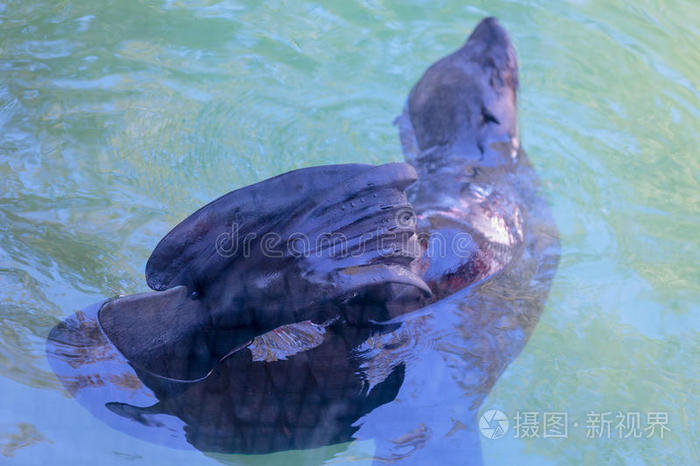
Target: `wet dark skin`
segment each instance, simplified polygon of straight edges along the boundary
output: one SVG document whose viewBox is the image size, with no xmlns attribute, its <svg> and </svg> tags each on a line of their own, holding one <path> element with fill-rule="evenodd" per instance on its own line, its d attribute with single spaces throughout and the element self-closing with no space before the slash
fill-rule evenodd
<svg viewBox="0 0 700 466">
<path fill-rule="evenodd" d="M 535 173 L 519 141 L 516 110 L 517 62 L 509 36 L 494 18 L 483 19 L 460 49 L 432 65 L 411 91 L 398 124 L 406 164 L 328 166 L 297 171 L 226 195 L 189 217 L 164 238 L 148 261 L 147 282 L 156 292 L 115 299 L 83 310 L 54 327 L 47 344 L 50 363 L 71 394 L 100 419 L 137 437 L 176 447 L 231 453 L 259 453 L 315 447 L 358 439 L 374 439 L 375 460 L 479 464 L 480 450 L 475 417 L 482 402 L 503 371 L 524 347 L 543 309 L 559 259 L 559 237 Z M 342 231 L 357 246 L 369 231 L 385 239 L 386 250 L 371 246 L 354 256 L 314 255 L 311 259 L 215 254 L 217 237 L 230 249 L 226 234 L 235 219 L 245 232 L 279 231 L 281 237 L 300 230 L 313 239 L 324 232 Z"/>
</svg>

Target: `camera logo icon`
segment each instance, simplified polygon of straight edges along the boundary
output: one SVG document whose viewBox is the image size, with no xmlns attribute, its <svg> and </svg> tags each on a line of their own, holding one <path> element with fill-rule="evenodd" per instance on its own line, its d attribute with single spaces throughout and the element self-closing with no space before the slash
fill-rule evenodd
<svg viewBox="0 0 700 466">
<path fill-rule="evenodd" d="M 508 432 L 509 426 L 509 420 L 505 413 L 499 410 L 486 410 L 479 419 L 479 428 L 482 435 L 489 439 L 498 439 L 504 436 Z"/>
</svg>

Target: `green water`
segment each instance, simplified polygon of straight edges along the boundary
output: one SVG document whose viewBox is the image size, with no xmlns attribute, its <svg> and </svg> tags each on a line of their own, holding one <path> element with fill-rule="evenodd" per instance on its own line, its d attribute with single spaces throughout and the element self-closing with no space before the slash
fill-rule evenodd
<svg viewBox="0 0 700 466">
<path fill-rule="evenodd" d="M 700 7 L 695 0 L 659 1 L 488 2 L 347 0 L 334 2 L 244 1 L 37 2 L 0 2 L 0 463 L 19 464 L 110 464 L 218 464 L 211 456 L 152 445 L 106 427 L 66 395 L 46 363 L 43 342 L 56 321 L 108 295 L 145 291 L 143 268 L 151 249 L 170 227 L 198 206 L 227 191 L 291 169 L 326 163 L 398 161 L 402 159 L 394 121 L 410 88 L 429 64 L 459 46 L 480 17 L 494 14 L 509 31 L 518 51 L 521 74 L 519 103 L 522 140 L 540 176 L 561 233 L 562 257 L 547 307 L 527 347 L 502 376 L 484 405 L 507 413 L 563 411 L 580 426 L 570 426 L 567 438 L 515 438 L 512 431 L 499 440 L 481 439 L 485 464 L 604 464 L 698 464 L 700 460 L 700 234 L 700 161 L 698 157 L 700 109 Z M 585 438 L 588 412 L 620 412 L 667 413 L 669 431 L 646 438 Z M 293 452 L 258 458 L 227 458 L 252 463 L 303 461 Z M 351 462 L 366 445 L 339 450 L 333 464 Z"/>
</svg>

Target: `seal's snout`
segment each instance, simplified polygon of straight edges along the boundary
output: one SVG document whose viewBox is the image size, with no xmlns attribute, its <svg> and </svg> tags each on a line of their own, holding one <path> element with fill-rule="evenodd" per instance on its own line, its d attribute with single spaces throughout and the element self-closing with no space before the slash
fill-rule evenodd
<svg viewBox="0 0 700 466">
<path fill-rule="evenodd" d="M 496 48 L 497 47 L 504 48 L 512 47 L 510 39 L 505 29 L 500 24 L 496 18 L 492 17 L 488 17 L 483 19 L 475 28 L 469 37 L 468 42 L 476 43 L 477 42 Z"/>
<path fill-rule="evenodd" d="M 517 76 L 517 62 L 514 47 L 507 32 L 500 24 L 496 18 L 488 17 L 481 21 L 470 35 L 461 52 L 466 55 L 472 60 L 487 68 L 495 68 L 501 76 L 505 78 L 505 84 L 513 89 L 517 88 L 518 83 Z"/>
</svg>

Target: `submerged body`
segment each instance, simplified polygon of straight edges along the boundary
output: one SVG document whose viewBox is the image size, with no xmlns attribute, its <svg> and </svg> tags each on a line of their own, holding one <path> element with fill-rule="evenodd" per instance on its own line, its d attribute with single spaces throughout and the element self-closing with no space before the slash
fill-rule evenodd
<svg viewBox="0 0 700 466">
<path fill-rule="evenodd" d="M 343 186 L 327 193 L 315 177 L 298 176 L 301 198 L 307 199 L 285 216 L 285 203 L 266 209 L 275 222 L 249 222 L 260 209 L 229 208 L 231 215 L 217 216 L 237 202 L 223 197 L 193 215 L 166 237 L 149 261 L 148 283 L 160 293 L 115 300 L 87 309 L 57 326 L 49 337 L 48 352 L 54 369 L 71 392 L 96 415 L 116 427 L 160 443 L 209 451 L 255 453 L 313 447 L 357 439 L 374 439 L 375 459 L 479 463 L 480 453 L 475 418 L 479 406 L 507 365 L 522 350 L 543 308 L 559 256 L 558 234 L 535 174 L 518 140 L 516 110 L 517 62 L 507 34 L 493 18 L 483 20 L 460 50 L 432 65 L 411 92 L 399 124 L 404 155 L 416 173 L 402 165 L 374 169 L 329 167 L 328 187 L 336 182 Z M 261 225 L 286 234 L 302 230 L 314 239 L 323 224 L 362 244 L 362 234 L 370 229 L 389 239 L 389 253 L 371 247 L 354 256 L 322 255 L 303 261 L 296 257 L 272 258 L 262 255 L 238 259 L 212 254 L 211 243 L 230 227 L 231 218 L 241 218 L 246 228 L 263 232 Z M 155 321 L 162 327 L 177 322 L 167 342 L 141 338 L 140 333 Z M 244 292 L 249 310 L 235 313 L 229 307 Z M 415 221 L 398 220 L 400 213 L 415 212 Z M 251 194 L 263 207 L 265 195 Z M 455 359 L 444 360 L 446 346 Z"/>
</svg>

